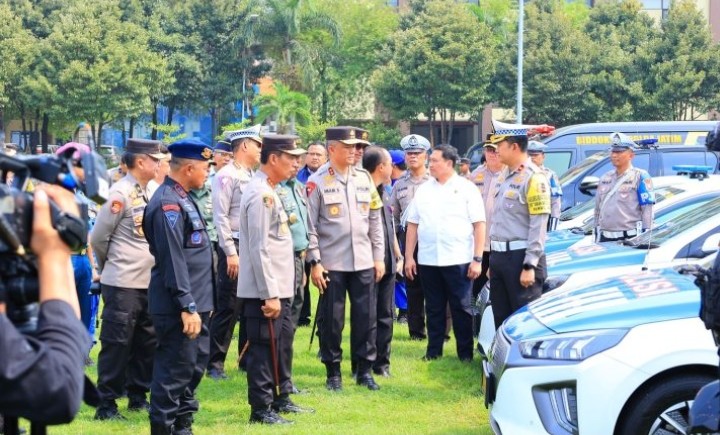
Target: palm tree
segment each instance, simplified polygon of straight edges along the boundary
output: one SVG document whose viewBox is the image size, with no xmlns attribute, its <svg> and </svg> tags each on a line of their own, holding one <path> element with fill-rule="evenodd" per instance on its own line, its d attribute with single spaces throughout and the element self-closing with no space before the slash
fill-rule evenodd
<svg viewBox="0 0 720 435">
<path fill-rule="evenodd" d="M 264 5 L 268 11 L 264 15 L 265 21 L 260 28 L 268 49 L 275 52 L 281 60 L 275 71 L 275 76 L 297 90 L 302 89 L 304 79 L 313 76 L 307 72 L 315 69 L 315 61 L 318 57 L 318 49 L 317 42 L 311 37 L 306 37 L 310 32 L 325 31 L 330 37 L 334 45 L 340 44 L 341 32 L 338 22 L 331 16 L 324 13 L 312 10 L 307 3 L 302 0 L 264 0 Z"/>
<path fill-rule="evenodd" d="M 292 91 L 289 87 L 280 82 L 275 82 L 273 86 L 276 94 L 266 94 L 255 97 L 254 104 L 258 108 L 258 113 L 254 120 L 261 123 L 270 118 L 274 118 L 277 126 L 277 132 L 282 134 L 293 133 L 295 120 L 301 125 L 307 125 L 312 119 L 310 99 L 305 95 L 299 92 Z"/>
</svg>

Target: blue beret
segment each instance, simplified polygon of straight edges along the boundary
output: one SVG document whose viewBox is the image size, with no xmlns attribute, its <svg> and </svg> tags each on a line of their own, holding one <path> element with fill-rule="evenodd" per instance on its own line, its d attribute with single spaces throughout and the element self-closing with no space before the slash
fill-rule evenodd
<svg viewBox="0 0 720 435">
<path fill-rule="evenodd" d="M 394 165 L 399 165 L 405 163 L 404 151 L 400 150 L 390 150 L 389 152 L 391 156 L 393 166 Z"/>
<path fill-rule="evenodd" d="M 226 141 L 218 141 L 215 147 L 215 151 L 225 152 L 230 153 L 232 153 L 232 147 L 230 143 Z"/>
<path fill-rule="evenodd" d="M 171 144 L 168 148 L 173 157 L 197 160 L 207 161 L 211 159 L 213 155 L 213 152 L 211 148 L 203 142 L 194 138 L 185 138 L 187 139 L 182 139 Z"/>
</svg>

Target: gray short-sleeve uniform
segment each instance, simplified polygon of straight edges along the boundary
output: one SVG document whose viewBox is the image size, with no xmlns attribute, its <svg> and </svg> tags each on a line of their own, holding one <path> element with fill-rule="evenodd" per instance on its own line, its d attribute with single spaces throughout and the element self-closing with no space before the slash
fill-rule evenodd
<svg viewBox="0 0 720 435">
<path fill-rule="evenodd" d="M 240 205 L 243 192 L 245 187 L 249 182 L 253 172 L 232 162 L 221 169 L 214 177 L 212 183 L 213 218 L 218 232 L 219 245 L 227 257 L 238 255 L 233 239 L 236 238 L 239 227 Z"/>
</svg>

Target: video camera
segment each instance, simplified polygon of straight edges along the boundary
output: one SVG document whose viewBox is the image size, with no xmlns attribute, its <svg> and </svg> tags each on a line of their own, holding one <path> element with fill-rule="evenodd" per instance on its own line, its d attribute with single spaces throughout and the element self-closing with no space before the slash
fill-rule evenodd
<svg viewBox="0 0 720 435">
<path fill-rule="evenodd" d="M 109 185 L 105 163 L 100 155 L 79 144 L 67 144 L 65 149 L 56 155 L 26 156 L 10 156 L 0 153 L 0 302 L 7 301 L 7 316 L 21 332 L 28 333 L 35 330 L 37 322 L 39 287 L 37 272 L 37 258 L 30 250 L 33 220 L 33 194 L 27 191 L 31 179 L 45 183 L 59 185 L 71 191 L 79 190 L 90 200 L 102 205 L 106 201 L 109 193 Z M 60 210 L 56 204 L 50 201 L 52 223 L 62 240 L 74 251 L 86 246 L 88 235 L 88 205 L 79 200 L 80 216 L 71 215 Z"/>
</svg>

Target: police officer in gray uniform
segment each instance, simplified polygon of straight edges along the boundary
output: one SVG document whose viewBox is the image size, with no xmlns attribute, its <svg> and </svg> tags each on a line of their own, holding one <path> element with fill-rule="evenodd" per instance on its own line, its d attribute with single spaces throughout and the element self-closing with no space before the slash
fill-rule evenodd
<svg viewBox="0 0 720 435">
<path fill-rule="evenodd" d="M 147 291 L 150 280 L 150 270 L 154 263 L 142 226 L 142 219 L 145 207 L 158 186 L 152 179 L 156 176 L 160 155 L 159 141 L 129 138 L 123 158 L 128 168 L 128 173 L 111 187 L 108 200 L 99 211 L 90 239 L 101 273 L 101 289 L 104 306 L 102 314 L 101 349 L 98 359 L 98 389 L 102 403 L 96 410 L 95 419 L 125 419 L 117 410 L 116 400 L 124 395 L 126 390 L 129 400 L 128 409 L 134 411 L 147 409 L 146 395 L 150 386 L 153 356 L 156 344 L 155 334 L 148 310 Z"/>
<path fill-rule="evenodd" d="M 253 168 L 259 163 L 262 140 L 260 136 L 260 125 L 243 130 L 226 132 L 226 138 L 232 144 L 233 160 L 219 171 L 213 180 L 212 190 L 213 214 L 218 233 L 219 242 L 218 259 L 218 283 L 217 310 L 212 317 L 210 330 L 211 338 L 210 358 L 208 365 L 208 376 L 218 380 L 227 378 L 224 369 L 224 363 L 228 352 L 236 322 L 240 320 L 238 347 L 239 355 L 246 341 L 245 332 L 241 316 L 241 306 L 236 296 L 239 259 L 237 248 L 239 236 L 239 225 L 240 203 L 244 189 L 253 175 Z M 241 367 L 246 363 L 241 360 Z"/>
<path fill-rule="evenodd" d="M 339 391 L 342 387 L 340 366 L 342 355 L 341 342 L 344 325 L 346 290 L 349 294 L 351 304 L 351 342 L 356 343 L 354 350 L 358 363 L 357 383 L 375 391 L 378 387 L 371 374 L 371 367 L 376 358 L 376 318 L 374 284 L 385 275 L 383 234 L 380 211 L 382 204 L 369 174 L 363 169 L 355 167 L 355 145 L 364 142 L 355 127 L 335 127 L 325 130 L 330 161 L 310 177 L 307 184 L 308 197 L 310 245 L 308 251 L 312 281 L 324 294 L 321 334 L 321 359 L 327 370 L 326 388 Z"/>
<path fill-rule="evenodd" d="M 209 174 L 209 161 L 212 157 L 212 150 L 199 140 L 192 138 L 178 141 L 168 146 L 171 153 L 170 173 L 148 204 L 142 222 L 151 252 L 156 262 L 152 269 L 149 293 L 149 309 L 158 339 L 151 389 L 150 416 L 151 435 L 192 435 L 193 414 L 200 408 L 195 396 L 195 390 L 202 378 L 207 363 L 208 319 L 214 308 L 213 293 L 212 247 L 201 213 L 188 192 L 203 186 Z"/>
<path fill-rule="evenodd" d="M 631 238 L 651 228 L 653 219 L 653 206 L 655 202 L 651 177 L 646 171 L 632 166 L 633 151 L 637 146 L 628 136 L 622 133 L 612 133 L 611 138 L 612 143 L 611 152 L 611 161 L 615 169 L 606 173 L 601 177 L 597 191 L 594 215 L 596 230 L 596 241 L 602 242 L 609 241 L 619 241 Z"/>
<path fill-rule="evenodd" d="M 391 192 L 390 203 L 398 240 L 401 245 L 401 251 L 405 250 L 405 228 L 402 217 L 408 208 L 419 186 L 430 179 L 425 163 L 427 159 L 427 153 L 431 146 L 427 139 L 420 135 L 412 134 L 402 138 L 400 144 L 405 152 L 405 162 L 408 168 L 406 173 L 396 181 Z M 416 340 L 423 340 L 427 337 L 425 330 L 425 317 L 424 296 L 419 273 L 414 279 L 406 279 L 406 287 L 408 303 L 407 315 L 410 338 Z M 416 251 L 413 257 L 417 257 Z"/>
<path fill-rule="evenodd" d="M 306 152 L 297 147 L 298 137 L 286 135 L 269 135 L 264 138 L 260 169 L 246 187 L 241 204 L 239 249 L 241 258 L 237 295 L 243 300 L 243 307 L 248 333 L 247 370 L 248 398 L 251 409 L 250 422 L 269 424 L 285 424 L 289 422 L 276 413 L 295 413 L 312 411 L 295 405 L 288 397 L 292 390 L 291 371 L 294 330 L 291 314 L 291 307 L 295 286 L 295 276 L 287 271 L 294 258 L 293 239 L 289 226 L 289 218 L 275 189 L 280 181 L 289 179 L 299 168 L 299 161 L 296 157 Z"/>
<path fill-rule="evenodd" d="M 548 231 L 552 231 L 556 230 L 561 212 L 562 198 L 562 189 L 557 174 L 550 168 L 544 166 L 546 145 L 539 141 L 531 140 L 528 144 L 528 154 L 535 165 L 539 167 L 547 176 L 550 188 L 551 202 L 551 212 L 548 221 Z"/>
<path fill-rule="evenodd" d="M 528 141 L 526 128 L 518 126 L 511 129 L 496 129 L 494 135 L 489 139 L 491 143 L 496 144 L 499 160 L 508 167 L 503 170 L 495 196 L 493 221 L 490 231 L 491 254 L 490 259 L 490 292 L 496 329 L 512 313 L 541 295 L 543 283 L 547 275 L 544 248 L 547 229 L 547 222 L 550 212 L 550 190 L 547 176 L 528 158 L 527 151 Z"/>
</svg>

